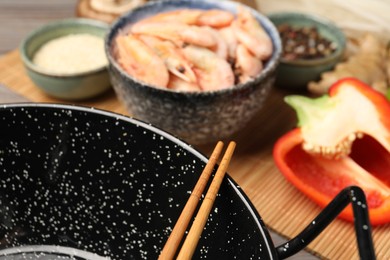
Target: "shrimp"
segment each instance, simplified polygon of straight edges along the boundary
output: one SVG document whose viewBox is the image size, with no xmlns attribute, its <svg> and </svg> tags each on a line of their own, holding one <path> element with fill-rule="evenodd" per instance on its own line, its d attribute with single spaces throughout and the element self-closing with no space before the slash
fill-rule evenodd
<svg viewBox="0 0 390 260">
<path fill-rule="evenodd" d="M 171 73 L 170 78 L 168 85 L 168 88 L 177 91 L 194 92 L 198 92 L 201 91 L 200 87 L 197 83 L 189 82 L 188 82 L 177 76 Z"/>
<path fill-rule="evenodd" d="M 134 24 L 131 28 L 131 32 L 135 34 L 143 34 L 155 36 L 167 40 L 173 41 L 176 45 L 181 46 L 185 43 L 192 44 L 204 47 L 211 47 L 216 46 L 217 42 L 215 38 L 211 32 L 203 27 L 193 26 L 190 25 L 172 22 L 150 22 L 146 23 L 138 23 Z"/>
<path fill-rule="evenodd" d="M 248 10 L 242 7 L 238 11 L 237 18 L 232 23 L 232 27 L 239 42 L 245 45 L 248 50 L 252 53 L 258 58 L 262 60 L 266 60 L 271 56 L 273 51 L 273 47 L 272 42 L 270 38 L 259 23 Z"/>
<path fill-rule="evenodd" d="M 226 27 L 219 29 L 219 32 L 221 36 L 227 44 L 228 50 L 228 58 L 231 58 L 229 59 L 234 60 L 236 57 L 236 50 L 238 43 L 238 41 L 231 26 L 227 26 L 229 27 Z"/>
<path fill-rule="evenodd" d="M 219 32 L 220 31 L 211 28 L 207 26 L 203 26 L 204 30 L 206 30 L 210 32 L 210 36 L 211 34 L 214 38 L 216 42 L 216 45 L 210 48 L 213 51 L 219 56 L 224 59 L 227 59 L 228 57 L 228 47 L 227 43 L 223 37 Z"/>
<path fill-rule="evenodd" d="M 203 12 L 201 14 L 198 18 L 196 24 L 202 26 L 208 26 L 216 28 L 219 28 L 229 26 L 234 19 L 235 18 L 233 14 L 227 11 L 222 10 L 218 9 L 209 9 L 211 10 L 206 10 Z"/>
<path fill-rule="evenodd" d="M 210 50 L 209 49 L 191 45 L 184 47 L 183 52 L 187 59 L 194 64 L 194 70 L 196 77 L 197 75 L 198 82 L 202 90 L 210 91 L 228 88 L 234 86 L 234 75 L 231 67 L 229 63 Z"/>
<path fill-rule="evenodd" d="M 199 9 L 179 9 L 158 14 L 140 21 L 141 23 L 154 22 L 177 22 L 186 24 L 190 25 L 207 26 L 214 27 L 218 28 L 228 26 L 235 18 L 233 14 L 227 11 L 216 9 L 205 10 Z"/>
<path fill-rule="evenodd" d="M 126 35 L 121 34 L 117 36 L 115 40 L 117 51 L 118 61 L 123 68 L 127 72 L 132 76 L 149 84 L 159 87 L 164 88 L 167 86 L 169 79 L 169 75 L 168 70 L 163 60 L 159 57 L 145 44 L 140 40 L 130 34 Z"/>
<path fill-rule="evenodd" d="M 176 10 L 175 10 L 159 13 L 153 16 L 144 19 L 139 21 L 138 23 L 161 22 L 177 22 L 186 24 L 191 25 L 195 25 L 197 20 L 202 13 L 204 11 L 200 9 L 178 9 Z"/>
<path fill-rule="evenodd" d="M 196 82 L 196 77 L 194 72 L 193 72 L 191 64 L 185 59 L 180 49 L 171 42 L 162 40 L 156 37 L 145 35 L 139 35 L 140 39 L 150 47 L 159 57 L 163 59 L 169 71 L 173 74 L 185 81 L 190 82 Z"/>
<path fill-rule="evenodd" d="M 246 48 L 243 44 L 239 44 L 237 47 L 236 54 L 236 62 L 235 67 L 239 75 L 239 81 L 240 83 L 244 83 L 252 79 L 256 76 L 262 71 L 263 67 L 262 61 L 252 55 Z"/>
</svg>

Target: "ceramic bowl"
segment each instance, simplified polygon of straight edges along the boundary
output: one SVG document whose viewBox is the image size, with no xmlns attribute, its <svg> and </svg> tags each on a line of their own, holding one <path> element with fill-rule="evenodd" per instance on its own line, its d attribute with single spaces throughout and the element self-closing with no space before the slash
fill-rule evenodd
<svg viewBox="0 0 390 260">
<path fill-rule="evenodd" d="M 107 68 L 107 65 L 86 72 L 76 73 L 54 73 L 40 67 L 33 63 L 32 59 L 41 46 L 53 39 L 71 34 L 90 34 L 104 38 L 109 28 L 107 24 L 94 20 L 78 18 L 69 19 L 56 21 L 43 26 L 30 33 L 22 42 L 20 46 L 21 57 L 28 75 L 35 84 L 38 87 L 46 93 L 57 98 L 67 100 L 80 100 L 96 96 L 106 91 L 111 87 Z"/>
<path fill-rule="evenodd" d="M 269 60 L 265 62 L 263 71 L 252 81 L 219 91 L 187 92 L 181 92 L 158 88 L 144 83 L 132 77 L 124 71 L 113 56 L 113 41 L 119 32 L 141 19 L 162 12 L 175 9 L 190 8 L 210 9 L 214 8 L 221 9 L 236 13 L 239 3 L 230 1 L 194 0 L 187 0 L 179 1 L 170 0 L 166 1 L 152 1 L 128 13 L 117 20 L 113 25 L 106 39 L 106 52 L 109 59 L 109 70 L 113 87 L 121 101 L 125 104 L 130 113 L 135 117 L 151 123 L 179 137 L 192 144 L 200 144 L 213 142 L 230 136 L 245 126 L 262 107 L 273 85 L 275 77 L 275 71 L 279 62 L 281 51 L 281 44 L 278 32 L 269 19 L 253 9 L 249 9 L 265 29 L 272 40 L 274 51 Z"/>
<path fill-rule="evenodd" d="M 109 259 L 156 259 L 165 243 L 207 161 L 206 157 L 189 145 L 159 129 L 134 119 L 95 109 L 65 105 L 32 103 L 0 106 L 0 240 L 0 259 Z M 194 259 L 275 259 L 275 251 L 268 233 L 256 210 L 239 186 L 227 175 L 223 181 L 210 216 L 195 253 Z"/>
<path fill-rule="evenodd" d="M 311 81 L 318 80 L 323 72 L 330 70 L 341 60 L 342 60 L 346 44 L 346 39 L 344 34 L 336 25 L 324 18 L 303 13 L 277 13 L 268 15 L 269 19 L 277 26 L 284 24 L 287 24 L 295 28 L 310 27 L 316 27 L 320 35 L 326 39 L 336 43 L 337 47 L 335 52 L 330 55 L 323 58 L 308 60 L 298 59 L 300 60 L 285 60 L 282 55 L 277 71 L 276 82 L 276 86 L 293 90 L 303 90 L 307 88 L 307 84 Z"/>
</svg>

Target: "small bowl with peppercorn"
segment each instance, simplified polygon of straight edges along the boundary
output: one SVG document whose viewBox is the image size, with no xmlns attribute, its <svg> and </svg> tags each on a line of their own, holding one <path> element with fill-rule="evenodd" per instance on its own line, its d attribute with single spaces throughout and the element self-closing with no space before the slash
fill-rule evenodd
<svg viewBox="0 0 390 260">
<path fill-rule="evenodd" d="M 38 28 L 31 32 L 22 42 L 20 46 L 20 52 L 23 63 L 28 75 L 37 87 L 47 94 L 53 97 L 64 100 L 80 100 L 90 98 L 98 95 L 108 90 L 111 86 L 107 69 L 108 63 L 104 48 L 104 38 L 110 27 L 105 23 L 91 19 L 75 18 L 70 18 L 49 23 Z"/>
<path fill-rule="evenodd" d="M 277 70 L 276 83 L 277 87 L 293 90 L 306 90 L 308 82 L 318 80 L 323 72 L 330 70 L 343 58 L 346 43 L 346 39 L 344 34 L 336 25 L 324 18 L 312 15 L 301 13 L 275 13 L 268 16 L 278 29 L 282 42 L 283 49 L 280 64 Z"/>
</svg>

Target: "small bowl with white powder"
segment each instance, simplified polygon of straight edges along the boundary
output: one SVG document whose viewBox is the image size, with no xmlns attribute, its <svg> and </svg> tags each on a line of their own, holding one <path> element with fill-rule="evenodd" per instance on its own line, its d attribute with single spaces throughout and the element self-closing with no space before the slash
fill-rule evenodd
<svg viewBox="0 0 390 260">
<path fill-rule="evenodd" d="M 80 100 L 90 98 L 98 95 L 108 90 L 111 86 L 107 69 L 108 63 L 104 48 L 104 38 L 109 28 L 108 24 L 94 20 L 78 18 L 70 18 L 72 19 L 61 20 L 48 24 L 30 33 L 21 44 L 20 49 L 21 57 L 25 66 L 27 73 L 35 85 L 51 96 L 65 100 Z"/>
</svg>

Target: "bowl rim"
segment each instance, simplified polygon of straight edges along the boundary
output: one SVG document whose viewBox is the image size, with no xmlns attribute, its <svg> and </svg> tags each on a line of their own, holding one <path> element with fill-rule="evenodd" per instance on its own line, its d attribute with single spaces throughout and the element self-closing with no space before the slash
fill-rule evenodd
<svg viewBox="0 0 390 260">
<path fill-rule="evenodd" d="M 335 52 L 325 57 L 317 59 L 305 59 L 289 60 L 285 60 L 282 54 L 280 58 L 280 63 L 284 65 L 297 66 L 305 67 L 308 66 L 313 66 L 325 64 L 339 58 L 344 54 L 346 47 L 346 38 L 345 34 L 335 23 L 328 19 L 319 15 L 302 12 L 275 12 L 267 15 L 268 17 L 275 25 L 277 28 L 277 25 L 274 20 L 281 18 L 287 18 L 293 20 L 305 20 L 313 22 L 314 26 L 320 25 L 330 31 L 337 36 L 337 48 Z"/>
<path fill-rule="evenodd" d="M 112 24 L 109 32 L 105 38 L 105 47 L 106 55 L 109 61 L 109 66 L 113 66 L 120 74 L 146 88 L 162 93 L 169 93 L 191 97 L 194 96 L 206 96 L 216 94 L 229 93 L 247 88 L 251 85 L 247 83 L 259 82 L 270 74 L 274 70 L 277 68 L 282 52 L 282 46 L 280 37 L 277 29 L 275 26 L 267 16 L 259 11 L 251 7 L 235 1 L 229 0 L 220 1 L 216 0 L 164 0 L 162 1 L 150 1 L 138 7 L 131 10 L 117 18 Z M 274 50 L 262 72 L 251 81 L 244 83 L 237 84 L 231 87 L 219 90 L 197 91 L 179 91 L 166 88 L 161 88 L 147 84 L 144 82 L 139 80 L 125 72 L 113 56 L 112 53 L 112 40 L 118 33 L 118 29 L 123 28 L 129 24 L 124 24 L 123 26 L 119 26 L 121 22 L 125 20 L 135 12 L 139 12 L 140 10 L 150 8 L 150 6 L 157 5 L 163 3 L 173 4 L 176 2 L 181 2 L 211 4 L 214 8 L 225 9 L 222 5 L 237 9 L 238 6 L 243 6 L 249 10 L 254 15 L 256 19 L 260 19 L 262 24 L 266 26 L 272 33 L 274 38 L 273 38 L 268 34 L 272 40 Z M 179 9 L 183 7 L 175 8 L 173 9 Z"/>
<path fill-rule="evenodd" d="M 55 30 L 57 28 L 62 27 L 66 27 L 80 24 L 92 27 L 106 31 L 104 36 L 101 38 L 104 40 L 106 34 L 107 34 L 110 27 L 109 24 L 97 20 L 86 18 L 67 18 L 47 23 L 35 29 L 28 34 L 22 41 L 19 46 L 19 50 L 21 58 L 25 66 L 32 71 L 41 75 L 50 77 L 59 78 L 64 78 L 83 77 L 87 75 L 100 73 L 108 69 L 108 64 L 99 67 L 91 70 L 81 72 L 67 73 L 50 72 L 49 70 L 42 68 L 38 65 L 34 64 L 27 54 L 27 47 L 29 42 L 35 37 L 47 31 Z"/>
</svg>

